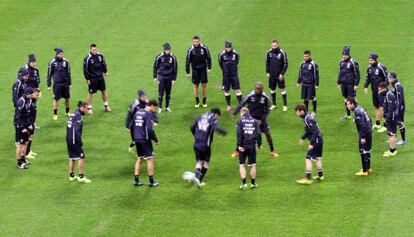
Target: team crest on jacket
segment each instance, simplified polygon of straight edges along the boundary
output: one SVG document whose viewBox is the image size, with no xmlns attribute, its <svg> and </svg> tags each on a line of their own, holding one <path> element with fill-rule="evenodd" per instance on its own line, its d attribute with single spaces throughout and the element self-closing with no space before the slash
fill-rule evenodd
<svg viewBox="0 0 414 237">
<path fill-rule="evenodd" d="M 308 70 L 311 70 L 312 69 L 312 65 L 310 63 L 308 66 Z"/>
<path fill-rule="evenodd" d="M 281 58 L 281 53 L 277 54 L 276 58 L 280 60 Z"/>
<path fill-rule="evenodd" d="M 202 48 L 201 50 L 201 55 L 205 54 L 204 53 L 204 50 Z"/>
<path fill-rule="evenodd" d="M 64 62 L 62 63 L 63 67 L 66 67 L 66 61 L 62 61 Z"/>
<path fill-rule="evenodd" d="M 375 71 L 375 75 L 379 75 L 379 70 L 377 68 Z"/>
<path fill-rule="evenodd" d="M 260 98 L 260 103 L 263 104 L 265 103 L 265 98 L 263 97 Z"/>
<path fill-rule="evenodd" d="M 236 56 L 237 55 L 233 54 L 232 59 L 233 61 L 236 60 Z"/>
<path fill-rule="evenodd" d="M 347 69 L 350 69 L 351 68 L 351 64 L 350 61 L 347 65 Z"/>
<path fill-rule="evenodd" d="M 169 60 L 170 65 L 173 61 L 171 57 L 170 56 Z"/>
<path fill-rule="evenodd" d="M 255 98 L 254 97 L 250 97 L 250 100 L 252 103 L 255 102 Z"/>
</svg>

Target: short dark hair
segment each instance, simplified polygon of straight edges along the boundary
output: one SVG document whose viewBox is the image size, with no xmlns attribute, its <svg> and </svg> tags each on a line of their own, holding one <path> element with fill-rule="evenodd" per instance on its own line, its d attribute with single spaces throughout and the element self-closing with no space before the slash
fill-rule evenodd
<svg viewBox="0 0 414 237">
<path fill-rule="evenodd" d="M 215 107 L 216 108 L 212 108 L 210 111 L 211 113 L 218 114 L 220 116 L 221 116 L 221 112 L 219 108 Z"/>
<path fill-rule="evenodd" d="M 311 55 L 311 51 L 309 50 L 305 50 L 304 53 L 306 55 Z"/>
<path fill-rule="evenodd" d="M 295 107 L 295 111 L 302 111 L 307 112 L 306 106 L 302 104 L 300 104 Z"/>
<path fill-rule="evenodd" d="M 198 39 L 199 41 L 200 37 L 198 35 L 194 35 L 193 37 L 193 41 L 194 39 Z"/>
<path fill-rule="evenodd" d="M 278 43 L 279 45 L 279 41 L 276 39 L 272 39 L 272 43 Z"/>
<path fill-rule="evenodd" d="M 94 43 L 93 42 L 90 46 L 90 48 L 93 48 L 98 46 Z"/>
<path fill-rule="evenodd" d="M 382 89 L 386 89 L 387 88 L 387 84 L 385 82 L 381 82 L 378 87 Z"/>
<path fill-rule="evenodd" d="M 157 107 L 158 106 L 158 102 L 155 100 L 150 100 L 147 104 L 147 106 L 153 106 Z"/>
<path fill-rule="evenodd" d="M 353 97 L 348 97 L 346 101 L 354 105 L 358 104 L 357 103 L 356 99 Z"/>
<path fill-rule="evenodd" d="M 88 103 L 83 101 L 78 101 L 78 105 L 77 103 L 78 108 L 83 107 L 88 105 Z"/>
</svg>

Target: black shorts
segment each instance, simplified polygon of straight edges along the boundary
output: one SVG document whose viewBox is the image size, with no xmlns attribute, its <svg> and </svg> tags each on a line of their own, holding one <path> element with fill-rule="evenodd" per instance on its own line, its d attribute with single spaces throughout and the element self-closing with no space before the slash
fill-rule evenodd
<svg viewBox="0 0 414 237">
<path fill-rule="evenodd" d="M 81 145 L 77 144 L 72 144 L 71 142 L 67 142 L 67 146 L 68 150 L 69 159 L 74 160 L 76 160 L 85 159 L 85 155 Z"/>
<path fill-rule="evenodd" d="M 241 165 L 245 165 L 247 159 L 247 161 L 249 166 L 252 166 L 256 164 L 256 149 L 254 148 L 252 149 L 245 149 L 245 151 L 241 152 L 239 152 L 239 164 Z"/>
<path fill-rule="evenodd" d="M 341 84 L 341 89 L 342 95 L 344 98 L 355 97 L 356 95 L 356 91 L 354 89 L 354 85 L 352 84 Z"/>
<path fill-rule="evenodd" d="M 69 85 L 65 84 L 54 83 L 53 86 L 53 98 L 54 100 L 58 100 L 62 98 L 67 99 L 71 98 L 70 97 L 70 90 Z"/>
<path fill-rule="evenodd" d="M 316 95 L 315 85 L 306 85 L 302 84 L 301 97 L 304 100 L 313 100 Z"/>
<path fill-rule="evenodd" d="M 281 74 L 277 75 L 270 74 L 269 81 L 269 88 L 272 90 L 276 90 L 276 88 L 283 89 L 287 88 L 286 87 L 285 83 L 285 79 L 283 80 L 279 80 L 279 75 Z"/>
<path fill-rule="evenodd" d="M 192 74 L 192 83 L 196 85 L 199 85 L 200 83 L 204 84 L 208 83 L 207 74 L 207 68 L 203 68 L 201 69 L 193 69 Z"/>
<path fill-rule="evenodd" d="M 91 78 L 90 81 L 90 85 L 88 85 L 88 92 L 92 94 L 96 93 L 98 90 L 102 92 L 106 90 L 106 83 L 104 78 Z"/>
<path fill-rule="evenodd" d="M 323 147 L 323 141 L 322 137 L 318 137 L 314 145 L 312 150 L 308 150 L 306 157 L 306 159 L 315 160 L 322 159 Z"/>
<path fill-rule="evenodd" d="M 194 148 L 194 149 L 196 161 L 204 161 L 208 162 L 210 161 L 211 153 L 211 148 L 202 149 L 195 147 Z"/>
<path fill-rule="evenodd" d="M 135 143 L 137 154 L 137 158 L 140 158 L 145 160 L 150 159 L 154 156 L 154 152 L 153 148 L 152 143 L 151 141 L 135 141 Z"/>
<path fill-rule="evenodd" d="M 16 131 L 16 142 L 20 144 L 24 144 L 28 142 L 30 137 L 30 135 L 29 131 L 23 133 L 21 128 L 17 128 Z"/>
<path fill-rule="evenodd" d="M 231 89 L 235 90 L 239 90 L 240 88 L 240 84 L 239 77 L 237 76 L 223 76 L 223 87 L 224 91 L 229 91 Z"/>
<path fill-rule="evenodd" d="M 386 123 L 387 131 L 387 135 L 390 136 L 395 136 L 397 132 L 397 120 L 391 120 L 393 121 L 389 121 Z"/>
<path fill-rule="evenodd" d="M 369 136 L 365 138 L 365 142 L 363 145 L 361 142 L 361 137 L 359 137 L 359 142 L 358 140 L 359 146 L 360 155 L 361 154 L 367 154 L 371 153 L 372 143 L 372 135 L 369 135 Z"/>
<path fill-rule="evenodd" d="M 373 89 L 372 94 L 372 98 L 373 106 L 376 108 L 378 108 L 383 106 L 384 96 L 378 94 L 378 91 L 374 91 Z"/>
<path fill-rule="evenodd" d="M 260 119 L 255 118 L 257 121 L 258 119 L 260 129 L 262 133 L 266 133 L 269 132 L 270 128 L 270 127 L 268 123 L 266 118 Z"/>
</svg>

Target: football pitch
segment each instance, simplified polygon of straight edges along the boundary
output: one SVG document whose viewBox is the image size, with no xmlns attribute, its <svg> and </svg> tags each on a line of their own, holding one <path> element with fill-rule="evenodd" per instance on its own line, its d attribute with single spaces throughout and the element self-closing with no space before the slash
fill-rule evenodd
<svg viewBox="0 0 414 237">
<path fill-rule="evenodd" d="M 97 1 L 14 1 L 4 0 L 0 6 L 1 19 L 0 44 L 0 133 L 0 236 L 381 236 L 412 236 L 414 231 L 412 218 L 414 213 L 413 116 L 412 106 L 414 63 L 414 3 L 410 1 L 257 1 L 253 0 L 231 1 Z M 231 40 L 235 49 L 240 53 L 239 73 L 243 95 L 254 89 L 255 82 L 262 81 L 269 95 L 264 63 L 272 38 L 279 39 L 281 48 L 288 53 L 289 68 L 286 74 L 289 111 L 281 112 L 281 97 L 278 91 L 278 109 L 270 113 L 268 119 L 279 158 L 270 158 L 266 141 L 257 158 L 257 189 L 239 191 L 238 161 L 230 158 L 236 143 L 235 122 L 225 110 L 221 73 L 217 60 L 225 40 Z M 361 78 L 357 99 L 373 119 L 374 113 L 370 96 L 362 93 L 369 53 L 378 52 L 380 62 L 396 73 L 405 87 L 407 144 L 398 148 L 398 155 L 391 158 L 381 157 L 388 148 L 386 134 L 373 131 L 372 176 L 360 177 L 353 175 L 361 168 L 356 128 L 352 120 L 337 122 L 344 113 L 343 99 L 336 85 L 338 65 L 344 45 L 352 45 L 351 54 L 360 64 Z M 61 100 L 58 121 L 52 121 L 52 93 L 47 91 L 46 80 L 48 62 L 54 57 L 54 48 L 62 47 L 71 65 L 72 76 L 71 107 L 72 112 L 78 100 L 86 100 L 87 90 L 81 64 L 93 41 L 107 59 L 109 75 L 107 85 L 112 113 L 104 113 L 100 93 L 94 96 L 94 114 L 84 117 L 83 139 L 86 156 L 86 176 L 92 180 L 91 184 L 69 183 L 67 166 L 68 158 L 65 137 L 67 120 Z M 160 53 L 164 42 L 169 42 L 178 60 L 178 78 L 172 92 L 171 113 L 159 114 L 160 124 L 155 130 L 161 144 L 155 148 L 155 177 L 161 186 L 154 188 L 132 186 L 135 159 L 127 152 L 131 136 L 124 130 L 124 121 L 129 104 L 136 98 L 137 89 L 144 88 L 152 99 L 157 99 L 157 88 L 152 79 L 152 68 L 155 56 Z M 294 182 L 304 175 L 304 161 L 306 146 L 299 146 L 298 142 L 303 132 L 303 121 L 294 114 L 294 106 L 300 102 L 300 89 L 296 87 L 299 66 L 307 49 L 312 51 L 313 59 L 319 64 L 320 86 L 317 92 L 318 104 L 318 123 L 324 135 L 324 167 L 325 181 L 307 186 L 298 185 Z M 13 118 L 14 110 L 11 98 L 11 88 L 19 68 L 26 63 L 26 58 L 31 52 L 37 55 L 41 78 L 42 97 L 38 102 L 37 129 L 32 149 L 39 154 L 27 170 L 16 169 Z M 220 124 L 230 132 L 226 137 L 215 136 L 210 167 L 205 179 L 206 185 L 201 190 L 182 180 L 181 175 L 186 170 L 194 171 L 193 138 L 189 128 L 195 117 L 214 107 L 222 108 Z M 185 76 L 185 56 L 195 34 L 209 47 L 213 62 L 208 87 L 208 108 L 195 109 L 192 84 Z M 145 165 L 141 177 L 147 183 Z M 232 94 L 233 108 L 237 98 Z"/>
</svg>

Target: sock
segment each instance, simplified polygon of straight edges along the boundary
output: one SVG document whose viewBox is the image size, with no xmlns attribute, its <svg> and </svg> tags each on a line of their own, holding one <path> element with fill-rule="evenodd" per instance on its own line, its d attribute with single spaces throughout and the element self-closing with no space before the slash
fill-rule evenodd
<svg viewBox="0 0 414 237">
<path fill-rule="evenodd" d="M 366 160 L 365 158 L 366 162 L 366 167 L 367 169 L 371 169 L 370 163 L 371 164 L 370 162 L 371 160 L 370 161 L 371 155 L 372 154 L 368 153 L 366 155 L 365 153 Z"/>
<path fill-rule="evenodd" d="M 68 113 L 69 113 L 70 108 L 68 107 L 67 106 L 65 110 L 67 114 Z"/>
<path fill-rule="evenodd" d="M 323 176 L 323 172 L 322 169 L 318 169 L 318 176 L 321 177 Z"/>
<path fill-rule="evenodd" d="M 196 178 L 200 180 L 201 176 L 202 176 L 201 169 L 202 168 L 196 168 L 195 173 Z"/>
<path fill-rule="evenodd" d="M 401 137 L 402 141 L 405 141 L 405 127 L 401 127 L 403 128 L 400 128 Z"/>
<path fill-rule="evenodd" d="M 152 183 L 154 182 L 154 176 L 149 176 L 149 182 Z"/>
<path fill-rule="evenodd" d="M 57 115 L 57 109 L 54 109 L 54 115 Z"/>
<path fill-rule="evenodd" d="M 70 174 L 70 177 L 75 177 L 75 175 L 72 171 Z"/>
<path fill-rule="evenodd" d="M 309 101 L 308 100 L 304 100 L 304 103 L 306 107 L 307 111 L 309 111 L 308 106 L 309 108 Z"/>
<path fill-rule="evenodd" d="M 199 104 L 200 102 L 199 97 L 195 97 L 196 104 Z"/>
<path fill-rule="evenodd" d="M 317 111 L 317 102 L 316 97 L 313 101 L 312 99 L 313 111 L 315 114 Z"/>
<path fill-rule="evenodd" d="M 255 178 L 251 178 L 251 184 L 255 184 Z"/>
<path fill-rule="evenodd" d="M 393 153 L 398 149 L 395 148 L 391 148 L 390 146 L 389 151 Z"/>
<path fill-rule="evenodd" d="M 105 101 L 104 103 L 104 107 L 107 108 L 109 104 L 108 101 Z"/>
<path fill-rule="evenodd" d="M 163 97 L 161 96 L 159 96 L 158 101 L 158 107 L 161 108 L 162 108 Z"/>
<path fill-rule="evenodd" d="M 135 175 L 134 178 L 135 182 L 139 182 L 139 175 Z"/>
<path fill-rule="evenodd" d="M 345 103 L 346 115 L 349 116 L 350 116 L 350 112 L 352 112 L 347 108 L 346 103 L 345 101 Z"/>
<path fill-rule="evenodd" d="M 242 100 L 242 95 L 236 95 L 238 103 L 240 103 Z"/>
<path fill-rule="evenodd" d="M 274 150 L 274 147 L 272 138 L 270 134 L 266 134 L 266 136 L 269 146 L 271 152 L 275 151 Z"/>
<path fill-rule="evenodd" d="M 201 182 L 207 172 L 208 168 L 203 167 L 201 170 L 201 176 L 199 180 L 201 181 L 199 182 Z"/>
<path fill-rule="evenodd" d="M 20 159 L 18 159 L 17 162 L 18 165 L 22 165 L 20 164 L 24 163 L 24 160 Z"/>
<path fill-rule="evenodd" d="M 84 174 L 79 174 L 79 178 L 83 178 L 84 176 Z"/>
<path fill-rule="evenodd" d="M 31 149 L 31 147 L 32 141 L 29 141 L 27 147 L 26 152 L 26 156 L 30 153 Z"/>
<path fill-rule="evenodd" d="M 380 125 L 380 120 L 376 120 L 376 125 Z"/>
<path fill-rule="evenodd" d="M 20 160 L 21 159 L 24 163 L 26 161 L 25 156 L 21 156 Z"/>
<path fill-rule="evenodd" d="M 361 154 L 361 158 L 362 168 L 363 172 L 367 172 L 367 164 L 365 154 Z"/>
<path fill-rule="evenodd" d="M 287 93 L 285 92 L 283 93 L 282 91 L 282 97 L 284 106 L 287 106 Z"/>
<path fill-rule="evenodd" d="M 276 105 L 276 92 L 273 92 L 272 90 L 271 95 L 273 105 L 277 106 Z"/>
<path fill-rule="evenodd" d="M 225 99 L 228 107 L 229 105 L 230 107 L 231 101 L 231 95 L 225 95 Z"/>
<path fill-rule="evenodd" d="M 306 175 L 305 175 L 308 180 L 311 180 L 311 176 L 312 172 L 307 170 L 306 173 Z"/>
<path fill-rule="evenodd" d="M 384 122 L 383 121 L 383 126 L 386 127 L 386 123 Z"/>
<path fill-rule="evenodd" d="M 203 97 L 203 104 L 206 104 L 207 98 L 208 97 Z"/>
<path fill-rule="evenodd" d="M 246 184 L 246 178 L 242 178 L 242 184 Z"/>
</svg>

